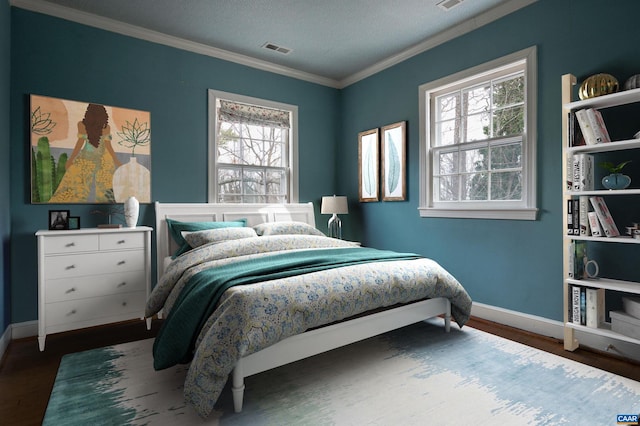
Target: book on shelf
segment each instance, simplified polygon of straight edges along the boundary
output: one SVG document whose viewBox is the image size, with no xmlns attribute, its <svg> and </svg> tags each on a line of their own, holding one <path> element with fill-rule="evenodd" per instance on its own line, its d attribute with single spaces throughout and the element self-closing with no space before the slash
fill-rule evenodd
<svg viewBox="0 0 640 426">
<path fill-rule="evenodd" d="M 588 217 L 590 228 L 590 230 L 591 236 L 596 237 L 602 236 L 602 232 L 600 227 L 599 222 L 597 215 L 595 211 L 591 211 L 589 212 L 588 213 Z"/>
<path fill-rule="evenodd" d="M 572 323 L 594 328 L 599 328 L 605 323 L 605 290 L 583 286 L 574 285 L 570 287 L 570 301 L 569 316 L 568 320 Z"/>
<path fill-rule="evenodd" d="M 573 224 L 572 223 L 573 230 L 573 235 L 580 235 L 580 210 L 579 199 L 572 199 L 573 207 L 573 220 L 572 218 Z"/>
<path fill-rule="evenodd" d="M 596 328 L 601 327 L 605 321 L 605 290 L 601 288 L 586 288 L 586 327 Z"/>
<path fill-rule="evenodd" d="M 588 196 L 580 196 L 580 197 L 567 200 L 567 235 L 591 236 L 591 226 L 589 222 L 589 215 L 588 217 L 590 202 Z"/>
<path fill-rule="evenodd" d="M 573 156 L 572 161 L 572 187 L 573 191 L 589 191 L 594 189 L 594 157 L 590 154 L 581 153 Z"/>
<path fill-rule="evenodd" d="M 101 229 L 109 229 L 122 228 L 122 224 L 113 224 L 110 223 L 106 224 L 98 224 L 97 227 Z"/>
<path fill-rule="evenodd" d="M 573 156 L 571 155 L 566 155 L 566 159 L 565 157 L 566 163 L 565 165 L 566 169 L 566 190 L 569 191 L 573 191 Z"/>
<path fill-rule="evenodd" d="M 580 300 L 581 286 L 571 286 L 571 310 L 569 319 L 572 323 L 576 324 L 580 324 Z"/>
<path fill-rule="evenodd" d="M 577 119 L 574 111 L 569 112 L 568 127 L 568 132 L 569 132 L 567 140 L 569 141 L 569 147 L 582 146 L 586 145 L 586 143 L 579 124 L 576 124 Z"/>
<path fill-rule="evenodd" d="M 629 315 L 622 311 L 610 311 L 611 323 L 611 327 L 612 331 L 640 340 L 640 319 L 634 317 Z"/>
<path fill-rule="evenodd" d="M 579 234 L 582 236 L 591 236 L 591 229 L 588 215 L 590 202 L 588 196 L 580 196 L 578 200 L 579 210 L 578 209 L 579 225 Z"/>
<path fill-rule="evenodd" d="M 568 199 L 567 202 L 567 235 L 575 235 L 575 229 L 573 221 L 573 210 L 574 206 L 573 199 Z"/>
<path fill-rule="evenodd" d="M 611 142 L 611 139 L 601 113 L 599 110 L 590 107 L 587 111 L 587 115 L 591 125 L 595 137 L 596 143 L 606 143 Z"/>
<path fill-rule="evenodd" d="M 587 109 L 576 110 L 575 115 L 577 120 L 586 144 L 587 145 L 596 145 L 595 135 L 591 127 L 590 121 L 587 115 Z"/>
<path fill-rule="evenodd" d="M 571 310 L 569 319 L 572 323 L 582 325 L 587 325 L 587 303 L 586 288 L 581 286 L 571 286 Z"/>
<path fill-rule="evenodd" d="M 589 199 L 596 213 L 602 229 L 606 237 L 615 237 L 620 235 L 619 231 L 604 200 L 602 196 L 593 196 L 589 198 Z"/>
<path fill-rule="evenodd" d="M 607 129 L 600 111 L 593 108 L 588 108 L 576 111 L 575 115 L 586 144 L 587 145 L 595 145 L 601 143 L 606 143 L 611 141 Z"/>
<path fill-rule="evenodd" d="M 633 317 L 640 319 L 640 297 L 634 296 L 624 296 L 622 298 L 623 308 L 624 312 Z"/>
<path fill-rule="evenodd" d="M 585 265 L 587 261 L 587 245 L 586 241 L 571 241 L 568 247 L 569 252 L 568 255 L 569 265 L 568 270 L 569 278 L 578 279 L 586 278 Z"/>
</svg>

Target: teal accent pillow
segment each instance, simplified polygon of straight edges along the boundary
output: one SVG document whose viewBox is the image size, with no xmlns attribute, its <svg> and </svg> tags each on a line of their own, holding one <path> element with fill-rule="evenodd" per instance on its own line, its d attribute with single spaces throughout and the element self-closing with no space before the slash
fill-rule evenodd
<svg viewBox="0 0 640 426">
<path fill-rule="evenodd" d="M 235 221 L 223 222 L 182 222 L 170 219 L 166 219 L 170 235 L 173 237 L 174 241 L 178 244 L 179 248 L 171 257 L 174 258 L 192 249 L 184 237 L 181 232 L 191 232 L 230 227 L 246 227 L 247 219 L 240 219 Z"/>
</svg>

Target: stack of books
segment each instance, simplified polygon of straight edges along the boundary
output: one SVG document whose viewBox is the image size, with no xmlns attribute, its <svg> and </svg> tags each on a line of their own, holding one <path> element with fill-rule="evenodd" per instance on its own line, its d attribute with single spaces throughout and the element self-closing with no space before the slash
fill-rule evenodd
<svg viewBox="0 0 640 426">
<path fill-rule="evenodd" d="M 599 196 L 581 196 L 567 200 L 567 235 L 583 236 L 606 237 L 619 237 L 620 233 L 610 212 L 603 197 Z"/>
<path fill-rule="evenodd" d="M 640 297 L 626 296 L 622 298 L 623 304 L 623 311 L 611 311 L 610 314 L 612 331 L 640 340 Z"/>
</svg>

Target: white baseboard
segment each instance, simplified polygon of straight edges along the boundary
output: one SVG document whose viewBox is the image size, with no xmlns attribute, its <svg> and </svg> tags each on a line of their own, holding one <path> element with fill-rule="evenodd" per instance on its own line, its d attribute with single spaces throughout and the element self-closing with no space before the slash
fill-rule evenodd
<svg viewBox="0 0 640 426">
<path fill-rule="evenodd" d="M 0 338 L 0 360 L 2 360 L 4 356 L 6 350 L 8 346 L 11 339 L 11 325 L 9 325 L 5 330 L 1 337 Z"/>
<path fill-rule="evenodd" d="M 38 335 L 38 320 L 28 321 L 20 323 L 11 324 L 12 330 L 11 339 L 17 339 L 36 336 Z"/>
<path fill-rule="evenodd" d="M 545 336 L 562 339 L 564 335 L 562 322 L 520 312 L 475 302 L 474 301 L 471 314 L 476 317 Z M 583 332 L 576 330 L 576 337 L 582 345 L 598 350 L 640 361 L 640 346 L 625 342 Z M 2 358 L 10 340 L 28 337 L 37 336 L 38 330 L 38 321 L 28 321 L 9 325 L 0 339 L 0 359 Z"/>
<path fill-rule="evenodd" d="M 561 322 L 520 312 L 475 302 L 473 302 L 471 314 L 476 317 L 484 319 L 541 335 L 561 339 L 563 338 L 563 325 Z"/>
<path fill-rule="evenodd" d="M 472 315 L 476 317 L 513 327 L 530 332 L 563 340 L 564 335 L 562 322 L 511 310 L 475 302 L 472 307 Z M 575 335 L 581 345 L 587 347 L 638 361 L 640 361 L 640 346 L 626 342 L 576 330 Z"/>
<path fill-rule="evenodd" d="M 38 320 L 28 321 L 20 323 L 13 324 L 9 324 L 5 331 L 0 339 L 0 358 L 1 360 L 11 340 L 29 337 L 37 336 L 38 332 Z"/>
</svg>

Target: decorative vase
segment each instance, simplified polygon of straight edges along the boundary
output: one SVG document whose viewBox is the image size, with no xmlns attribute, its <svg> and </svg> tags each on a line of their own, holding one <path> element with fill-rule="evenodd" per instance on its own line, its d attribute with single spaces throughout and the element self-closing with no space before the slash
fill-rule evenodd
<svg viewBox="0 0 640 426">
<path fill-rule="evenodd" d="M 602 179 L 602 183 L 605 188 L 611 190 L 620 189 L 624 189 L 628 187 L 631 183 L 631 179 L 629 176 L 619 173 L 613 173 L 606 176 Z"/>
<path fill-rule="evenodd" d="M 131 196 L 136 196 L 141 202 L 146 203 L 150 202 L 150 171 L 144 166 L 137 162 L 137 158 L 132 156 L 127 163 L 123 164 L 115 170 L 112 181 L 114 197 L 117 202 L 123 202 Z"/>
<path fill-rule="evenodd" d="M 125 201 L 124 206 L 124 213 L 126 225 L 131 228 L 136 228 L 139 212 L 139 202 L 135 197 L 131 196 Z"/>
</svg>

